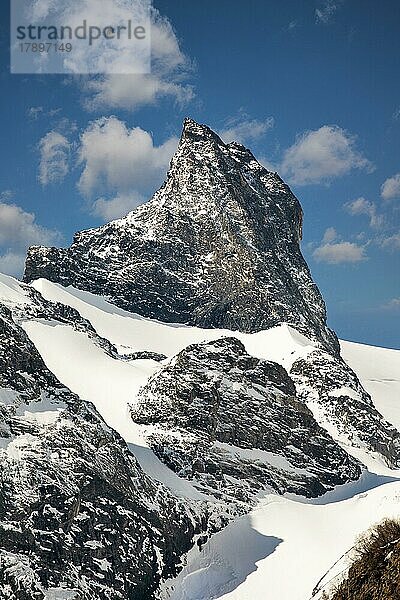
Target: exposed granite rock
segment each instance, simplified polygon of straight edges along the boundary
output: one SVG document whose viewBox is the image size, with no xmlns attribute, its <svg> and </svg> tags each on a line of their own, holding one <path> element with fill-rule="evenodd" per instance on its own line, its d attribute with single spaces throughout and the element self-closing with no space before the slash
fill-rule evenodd
<svg viewBox="0 0 400 600">
<path fill-rule="evenodd" d="M 295 387 L 284 368 L 272 362 L 263 361 L 248 355 L 242 343 L 235 338 L 224 338 L 216 341 L 188 346 L 152 377 L 139 393 L 138 402 L 132 410 L 132 417 L 137 423 L 149 425 L 147 436 L 153 450 L 167 465 L 181 476 L 188 478 L 202 491 L 229 501 L 250 502 L 256 493 L 265 488 L 279 493 L 290 492 L 316 497 L 336 485 L 359 477 L 360 469 L 357 463 L 347 455 L 317 423 L 306 406 L 297 400 Z"/>
</svg>

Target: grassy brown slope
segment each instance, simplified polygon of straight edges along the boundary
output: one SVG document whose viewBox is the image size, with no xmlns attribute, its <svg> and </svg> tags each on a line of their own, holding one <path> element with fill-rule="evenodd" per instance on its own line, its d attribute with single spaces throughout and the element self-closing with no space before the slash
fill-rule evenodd
<svg viewBox="0 0 400 600">
<path fill-rule="evenodd" d="M 338 587 L 332 596 L 329 596 L 329 600 L 400 600 L 400 521 L 386 520 L 369 531 L 358 543 L 356 549 L 356 557 L 355 561 L 349 570 L 347 578 Z"/>
</svg>

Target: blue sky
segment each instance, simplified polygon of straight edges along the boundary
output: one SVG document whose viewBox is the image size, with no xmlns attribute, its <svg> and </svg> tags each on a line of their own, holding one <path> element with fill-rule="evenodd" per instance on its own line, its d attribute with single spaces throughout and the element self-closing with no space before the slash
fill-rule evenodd
<svg viewBox="0 0 400 600">
<path fill-rule="evenodd" d="M 153 37 L 153 72 L 148 76 L 66 77 L 62 75 L 10 75 L 9 70 L 9 15 L 6 1 L 1 7 L 1 48 L 0 94 L 2 139 L 0 205 L 0 271 L 20 274 L 27 243 L 67 245 L 75 231 L 94 226 L 125 213 L 150 196 L 162 181 L 185 115 L 208 124 L 228 140 L 233 137 L 246 144 L 264 164 L 278 170 L 299 198 L 305 211 L 303 251 L 328 306 L 329 324 L 345 339 L 400 348 L 400 100 L 400 5 L 398 0 L 268 0 L 181 2 L 177 0 L 156 0 Z"/>
</svg>

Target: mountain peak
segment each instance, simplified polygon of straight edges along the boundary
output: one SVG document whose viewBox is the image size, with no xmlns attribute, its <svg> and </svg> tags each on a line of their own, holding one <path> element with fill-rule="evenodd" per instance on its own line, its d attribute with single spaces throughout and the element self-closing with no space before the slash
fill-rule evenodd
<svg viewBox="0 0 400 600">
<path fill-rule="evenodd" d="M 198 143 L 206 143 L 208 142 L 217 147 L 221 147 L 225 146 L 224 142 L 221 139 L 211 128 L 204 124 L 200 124 L 187 116 L 184 120 L 179 146 L 185 146 L 188 142 L 189 144 Z"/>
<path fill-rule="evenodd" d="M 200 124 L 190 118 L 186 118 L 183 123 L 183 127 L 179 145 L 176 153 L 172 160 L 172 165 L 176 165 L 181 169 L 184 155 L 190 153 L 192 161 L 201 162 L 215 162 L 221 170 L 228 171 L 235 170 L 245 165 L 253 170 L 268 172 L 264 166 L 260 164 L 249 149 L 237 141 L 232 141 L 225 143 L 218 134 L 205 124 Z"/>
<path fill-rule="evenodd" d="M 338 347 L 336 336 L 326 327 L 325 306 L 301 253 L 300 245 L 303 212 L 298 200 L 279 176 L 266 170 L 247 149 L 238 144 L 226 144 L 208 126 L 199 124 L 192 119 L 185 119 L 180 143 L 171 163 L 167 179 L 151 201 L 135 210 L 126 218 L 76 235 L 70 249 L 31 248 L 26 259 L 25 281 L 43 277 L 64 285 L 71 285 L 105 296 L 121 307 L 162 321 L 183 323 L 251 332 L 269 328 L 285 321 L 337 353 Z"/>
<path fill-rule="evenodd" d="M 186 117 L 183 122 L 183 134 L 187 134 L 194 133 L 201 134 L 206 131 L 210 131 L 209 127 L 205 125 L 199 123 L 193 119 L 189 117 Z"/>
</svg>

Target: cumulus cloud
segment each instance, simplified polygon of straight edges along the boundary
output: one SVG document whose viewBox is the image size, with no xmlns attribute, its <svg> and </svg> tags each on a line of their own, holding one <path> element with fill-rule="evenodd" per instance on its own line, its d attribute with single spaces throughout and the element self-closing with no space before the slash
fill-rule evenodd
<svg viewBox="0 0 400 600">
<path fill-rule="evenodd" d="M 320 23 L 327 24 L 333 20 L 334 16 L 343 4 L 344 0 L 323 0 L 315 10 L 316 21 Z"/>
<path fill-rule="evenodd" d="M 328 244 L 334 241 L 338 236 L 337 232 L 334 227 L 329 227 L 325 232 L 322 240 L 323 244 Z"/>
<path fill-rule="evenodd" d="M 120 195 L 110 199 L 100 198 L 93 203 L 92 209 L 92 213 L 96 216 L 107 222 L 122 217 L 144 202 L 145 202 L 146 198 L 138 193 L 132 192 L 126 195 Z"/>
<path fill-rule="evenodd" d="M 263 120 L 249 118 L 245 113 L 240 113 L 239 115 L 228 120 L 223 129 L 219 131 L 220 137 L 227 143 L 235 141 L 245 145 L 256 141 L 264 136 L 274 125 L 274 121 L 273 116 Z"/>
<path fill-rule="evenodd" d="M 50 244 L 61 240 L 61 236 L 58 232 L 44 228 L 37 223 L 35 214 L 26 212 L 18 205 L 0 202 L 0 270 L 5 273 L 13 275 L 21 275 L 27 249 L 29 245 L 44 244 Z"/>
<path fill-rule="evenodd" d="M 79 153 L 79 163 L 84 167 L 77 186 L 82 194 L 89 198 L 101 189 L 102 195 L 94 204 L 92 209 L 96 214 L 105 218 L 115 218 L 121 216 L 148 198 L 163 181 L 172 156 L 177 147 L 178 139 L 173 137 L 157 147 L 150 133 L 138 127 L 130 128 L 116 117 L 103 117 L 91 123 L 81 135 Z"/>
<path fill-rule="evenodd" d="M 6 251 L 5 255 L 0 253 L 0 272 L 9 275 L 19 277 L 23 273 L 25 261 L 26 253 L 17 253 L 9 251 Z"/>
<path fill-rule="evenodd" d="M 81 145 L 79 151 L 79 161 L 85 166 L 79 181 L 79 189 L 85 195 L 89 195 L 98 188 L 107 189 L 111 191 L 124 192 L 134 189 L 140 192 L 146 191 L 150 186 L 157 186 L 162 180 L 178 142 L 177 138 L 170 138 L 163 145 L 155 146 L 151 134 L 139 127 L 130 128 L 122 121 L 115 117 L 105 117 L 92 122 L 81 136 Z"/>
<path fill-rule="evenodd" d="M 339 242 L 335 243 L 324 244 L 315 249 L 312 256 L 319 262 L 325 262 L 331 264 L 350 263 L 354 263 L 362 261 L 366 259 L 365 251 L 364 247 L 351 242 Z"/>
<path fill-rule="evenodd" d="M 152 68 L 150 74 L 113 74 L 88 78 L 83 85 L 83 90 L 86 95 L 84 104 L 88 110 L 93 111 L 108 109 L 119 109 L 134 110 L 142 106 L 156 104 L 161 98 L 169 98 L 181 105 L 185 104 L 194 98 L 194 87 L 186 82 L 193 70 L 193 66 L 191 62 L 181 49 L 178 39 L 170 22 L 153 7 L 151 23 Z"/>
<path fill-rule="evenodd" d="M 381 188 L 381 195 L 384 200 L 390 200 L 396 198 L 400 198 L 400 173 L 398 173 L 393 176 L 387 179 L 383 184 Z"/>
<path fill-rule="evenodd" d="M 32 22 L 67 24 L 73 28 L 82 25 L 83 20 L 92 25 L 100 27 L 124 25 L 129 21 L 142 24 L 147 32 L 144 40 L 140 41 L 123 36 L 106 39 L 102 37 L 92 45 L 74 39 L 74 51 L 61 57 L 64 73 L 83 74 L 90 74 L 86 77 L 76 78 L 69 80 L 80 85 L 84 95 L 84 105 L 88 110 L 95 111 L 114 109 L 134 110 L 143 105 L 154 104 L 162 98 L 167 97 L 179 103 L 190 101 L 194 96 L 193 88 L 187 81 L 193 71 L 193 63 L 182 50 L 177 36 L 169 20 L 150 4 L 144 0 L 102 0 L 99 12 L 99 0 L 70 0 L 66 2 L 56 2 L 52 0 L 35 0 L 30 7 Z"/>
<path fill-rule="evenodd" d="M 56 130 L 52 130 L 45 135 L 40 141 L 38 146 L 40 154 L 39 172 L 38 179 L 43 186 L 53 183 L 61 182 L 65 178 L 69 171 L 69 164 L 71 145 L 67 138 L 62 134 Z"/>
<path fill-rule="evenodd" d="M 314 259 L 318 262 L 324 262 L 330 264 L 355 263 L 366 260 L 365 247 L 352 242 L 338 240 L 338 235 L 335 229 L 331 227 L 326 230 L 321 243 L 314 251 L 313 254 Z"/>
<path fill-rule="evenodd" d="M 368 201 L 363 197 L 359 198 L 345 204 L 344 206 L 346 210 L 350 215 L 354 216 L 361 215 L 365 215 L 369 217 L 370 225 L 371 228 L 377 229 L 381 228 L 385 224 L 385 220 L 384 216 L 378 213 L 375 203 Z"/>
<path fill-rule="evenodd" d="M 400 232 L 385 237 L 380 240 L 380 244 L 383 248 L 387 250 L 392 251 L 400 250 Z"/>
<path fill-rule="evenodd" d="M 302 185 L 320 183 L 345 175 L 354 169 L 362 169 L 370 172 L 373 168 L 371 163 L 355 148 L 356 137 L 337 126 L 326 125 L 316 130 L 303 133 L 290 148 L 285 151 L 281 167 L 282 172 L 293 184 Z"/>
<path fill-rule="evenodd" d="M 44 243 L 49 243 L 58 237 L 58 234 L 42 227 L 36 223 L 36 218 L 34 214 L 26 212 L 20 207 L 14 204 L 8 204 L 0 201 L 0 246 L 11 246 L 14 248 L 22 248 L 28 245 Z"/>
<path fill-rule="evenodd" d="M 77 27 L 82 27 L 86 20 L 87 29 L 94 26 L 101 29 L 112 28 L 111 36 L 98 35 L 94 43 L 88 43 L 87 39 L 82 39 L 76 35 L 73 39 L 73 52 L 63 54 L 59 56 L 60 72 L 76 74 L 99 73 L 137 73 L 150 72 L 150 54 L 151 42 L 149 2 L 141 0 L 100 0 L 68 0 L 68 2 L 58 2 L 51 0 L 37 0 L 27 3 L 25 14 L 27 21 L 34 22 L 45 26 L 50 24 L 60 27 L 68 24 L 74 31 Z M 130 20 L 134 26 L 139 25 L 144 27 L 144 38 L 140 41 L 135 37 L 126 35 L 126 26 Z M 45 72 L 49 64 L 49 58 L 45 53 L 38 58 L 41 72 Z M 125 26 L 125 35 L 116 35 L 116 28 L 120 25 Z"/>
<path fill-rule="evenodd" d="M 155 74 L 145 75 L 111 75 L 88 80 L 85 84 L 85 91 L 89 96 L 85 101 L 85 106 L 89 111 L 94 111 L 111 108 L 134 110 L 142 106 L 156 104 L 162 97 L 169 97 L 182 105 L 190 101 L 194 96 L 192 88 L 173 81 L 168 81 Z"/>
</svg>

